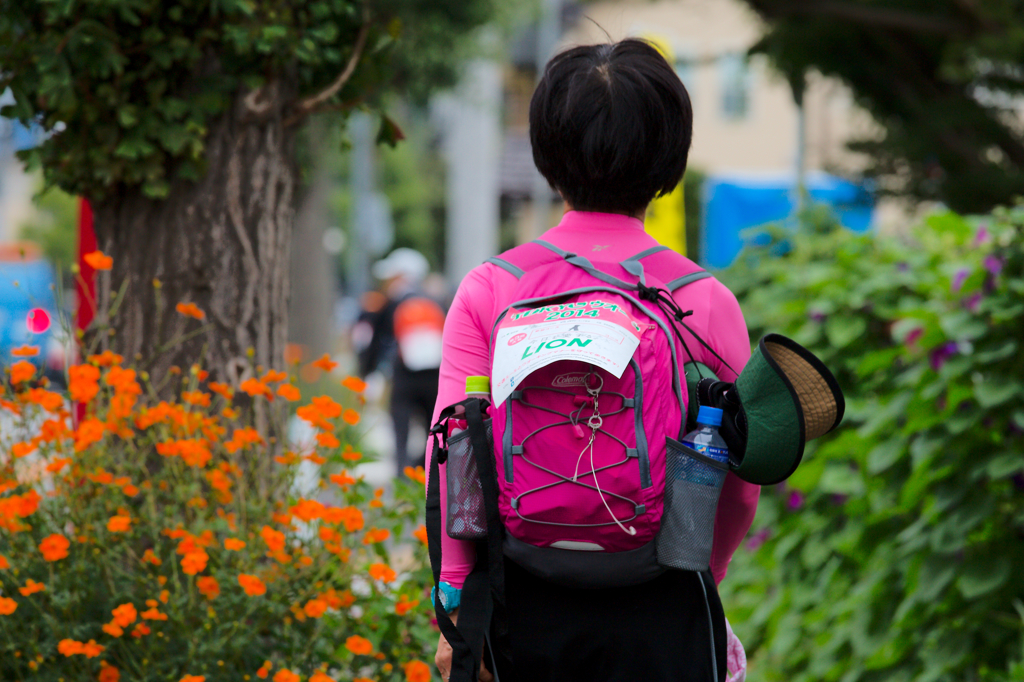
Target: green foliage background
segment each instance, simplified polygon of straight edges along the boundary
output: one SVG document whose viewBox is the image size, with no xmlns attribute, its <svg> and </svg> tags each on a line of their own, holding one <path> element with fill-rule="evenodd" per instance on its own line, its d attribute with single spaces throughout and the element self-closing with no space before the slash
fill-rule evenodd
<svg viewBox="0 0 1024 682">
<path fill-rule="evenodd" d="M 771 227 L 772 244 L 746 250 L 737 264 L 720 277 L 739 296 L 754 340 L 769 330 L 785 333 L 811 349 L 834 371 L 848 400 L 844 426 L 809 446 L 801 467 L 785 485 L 765 490 L 747 547 L 737 552 L 722 590 L 727 612 L 748 652 L 752 682 L 1024 680 L 1024 584 L 1024 358 L 1024 207 L 1017 206 L 973 221 L 948 213 L 933 215 L 905 238 L 855 235 L 838 228 L 828 215 L 812 208 L 797 231 Z"/>
</svg>

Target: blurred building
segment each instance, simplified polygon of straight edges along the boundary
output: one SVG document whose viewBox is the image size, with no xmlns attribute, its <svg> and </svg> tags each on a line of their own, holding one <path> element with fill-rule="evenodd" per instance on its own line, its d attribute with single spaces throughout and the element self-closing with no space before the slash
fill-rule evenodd
<svg viewBox="0 0 1024 682">
<path fill-rule="evenodd" d="M 795 175 L 799 163 L 806 171 L 826 171 L 850 176 L 864 166 L 862 160 L 845 148 L 848 140 L 873 134 L 872 117 L 856 106 L 847 87 L 837 81 L 810 73 L 804 103 L 802 135 L 800 112 L 788 83 L 771 69 L 765 57 L 746 58 L 747 51 L 761 37 L 763 26 L 754 12 L 741 0 L 608 0 L 583 4 L 568 3 L 561 6 L 559 48 L 639 36 L 653 41 L 666 53 L 690 93 L 694 114 L 694 136 L 688 166 L 709 176 L 766 176 Z M 513 48 L 505 80 L 505 130 L 500 178 L 505 218 L 517 242 L 536 237 L 537 226 L 557 222 L 559 206 L 553 206 L 545 220 L 536 220 L 530 200 L 534 173 L 528 135 L 528 106 L 536 78 L 535 35 L 528 33 Z"/>
</svg>

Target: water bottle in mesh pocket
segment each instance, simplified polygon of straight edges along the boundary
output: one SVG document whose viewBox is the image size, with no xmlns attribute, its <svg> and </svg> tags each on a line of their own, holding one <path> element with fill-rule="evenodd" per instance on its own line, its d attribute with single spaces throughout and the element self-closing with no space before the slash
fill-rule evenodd
<svg viewBox="0 0 1024 682">
<path fill-rule="evenodd" d="M 667 443 L 664 509 L 661 526 L 656 539 L 657 558 L 660 564 L 676 569 L 702 571 L 709 568 L 717 503 L 729 467 L 725 464 L 704 456 L 676 440 L 670 438 Z"/>
<path fill-rule="evenodd" d="M 446 467 L 447 497 L 447 513 L 446 520 L 447 532 L 450 537 L 460 540 L 479 540 L 487 537 L 486 515 L 482 487 L 469 432 L 467 429 L 451 437 L 448 442 L 448 457 Z M 493 430 L 492 423 L 489 419 L 484 422 L 486 428 L 488 444 L 493 442 Z"/>
</svg>

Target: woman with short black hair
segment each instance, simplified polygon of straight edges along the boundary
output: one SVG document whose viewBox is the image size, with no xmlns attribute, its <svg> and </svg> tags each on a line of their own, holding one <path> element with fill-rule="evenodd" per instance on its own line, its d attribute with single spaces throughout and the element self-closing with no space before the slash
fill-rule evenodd
<svg viewBox="0 0 1024 682">
<path fill-rule="evenodd" d="M 546 67 L 530 105 L 530 132 L 536 166 L 567 204 L 563 220 L 541 238 L 568 259 L 579 253 L 595 262 L 617 264 L 641 253 L 658 251 L 658 243 L 644 232 L 643 218 L 650 201 L 673 190 L 683 178 L 691 141 L 692 109 L 685 87 L 659 51 L 642 40 L 625 40 L 618 43 L 575 47 L 555 56 Z M 715 587 L 753 520 L 760 488 L 727 474 L 714 517 L 714 538 L 707 572 L 668 570 L 637 585 L 593 589 L 569 587 L 549 581 L 505 554 L 503 627 L 508 636 L 486 667 L 497 667 L 501 681 L 725 682 L 726 674 L 726 625 Z M 490 334 L 523 274 L 508 263 L 523 249 L 539 249 L 536 243 L 521 246 L 472 270 L 460 285 L 446 322 L 435 423 L 442 409 L 463 399 L 466 376 L 491 375 Z M 692 342 L 693 355 L 725 381 L 732 381 L 751 355 L 746 326 L 734 295 L 712 277 L 704 275 L 672 295 L 688 313 L 687 325 L 713 349 L 712 353 Z M 475 566 L 475 544 L 441 534 L 440 605 L 457 620 L 463 583 Z M 435 660 L 444 680 L 451 674 L 452 650 L 442 635 Z M 679 265 L 677 275 L 700 273 L 698 266 L 675 254 L 663 254 L 664 262 Z M 643 400 L 668 400 L 666 396 L 648 395 Z M 483 670 L 479 679 L 491 680 L 491 671 Z M 440 509 L 447 510 L 442 484 Z M 577 452 L 565 454 L 577 463 Z"/>
</svg>

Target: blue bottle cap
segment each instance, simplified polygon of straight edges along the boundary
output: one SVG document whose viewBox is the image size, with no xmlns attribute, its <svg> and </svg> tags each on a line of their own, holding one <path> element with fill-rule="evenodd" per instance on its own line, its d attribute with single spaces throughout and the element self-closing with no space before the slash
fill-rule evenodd
<svg viewBox="0 0 1024 682">
<path fill-rule="evenodd" d="M 721 425 L 723 411 L 720 409 L 707 406 L 700 406 L 697 418 L 697 423 L 700 424 L 717 427 Z"/>
</svg>

